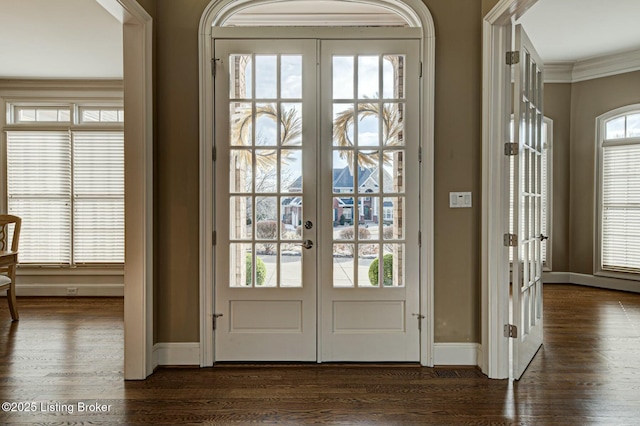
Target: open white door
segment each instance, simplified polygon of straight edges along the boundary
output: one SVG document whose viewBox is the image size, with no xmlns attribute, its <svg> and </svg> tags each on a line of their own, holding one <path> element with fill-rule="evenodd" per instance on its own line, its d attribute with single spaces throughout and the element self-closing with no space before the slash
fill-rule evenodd
<svg viewBox="0 0 640 426">
<path fill-rule="evenodd" d="M 515 27 L 515 44 L 516 48 L 513 62 L 515 67 L 514 88 L 514 142 L 517 149 L 513 181 L 514 189 L 514 221 L 516 233 L 512 241 L 514 248 L 511 334 L 512 338 L 512 378 L 519 379 L 541 346 L 543 338 L 543 297 L 541 244 L 543 237 L 541 224 L 542 210 L 542 168 L 543 148 L 542 133 L 543 111 L 543 64 L 521 25 Z"/>
</svg>

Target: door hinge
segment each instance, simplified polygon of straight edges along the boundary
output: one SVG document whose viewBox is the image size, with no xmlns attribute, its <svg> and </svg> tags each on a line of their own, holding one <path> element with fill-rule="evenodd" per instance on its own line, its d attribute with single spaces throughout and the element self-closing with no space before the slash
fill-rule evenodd
<svg viewBox="0 0 640 426">
<path fill-rule="evenodd" d="M 217 318 L 221 317 L 224 315 L 222 314 L 213 314 L 212 317 L 212 324 L 213 330 L 216 330 L 217 326 Z"/>
<path fill-rule="evenodd" d="M 421 243 L 422 237 L 421 239 L 422 233 L 420 230 L 418 233 L 418 243 L 419 247 L 421 247 Z"/>
<path fill-rule="evenodd" d="M 507 52 L 506 53 L 506 64 L 509 65 L 514 65 L 519 63 L 520 61 L 520 52 L 518 51 L 509 51 Z"/>
<path fill-rule="evenodd" d="M 214 247 L 217 243 L 217 233 L 218 232 L 214 231 L 212 233 L 212 245 L 214 245 Z"/>
<path fill-rule="evenodd" d="M 419 74 L 419 78 L 422 78 L 423 74 L 423 63 L 421 60 L 420 65 Z"/>
<path fill-rule="evenodd" d="M 220 58 L 212 58 L 211 61 L 211 73 L 214 78 L 216 77 L 216 65 L 220 60 Z"/>
<path fill-rule="evenodd" d="M 418 330 L 422 330 L 421 329 L 422 320 L 426 317 L 424 315 L 416 313 L 413 313 L 412 316 L 415 316 L 418 321 Z"/>
<path fill-rule="evenodd" d="M 515 325 L 509 324 L 505 324 L 504 327 L 504 337 L 512 338 L 516 338 L 518 337 L 517 332 L 517 326 Z"/>
<path fill-rule="evenodd" d="M 422 147 L 419 147 L 418 156 L 419 163 L 422 163 Z"/>
<path fill-rule="evenodd" d="M 509 247 L 513 247 L 517 246 L 518 241 L 517 236 L 516 234 L 512 234 L 506 233 L 508 234 L 504 234 L 503 242 L 504 240 L 504 246 Z"/>
<path fill-rule="evenodd" d="M 215 146 L 212 149 L 212 160 L 215 162 L 217 159 L 217 150 Z"/>
<path fill-rule="evenodd" d="M 504 146 L 504 155 L 509 156 L 513 156 L 518 154 L 518 144 L 514 143 L 505 143 Z"/>
</svg>

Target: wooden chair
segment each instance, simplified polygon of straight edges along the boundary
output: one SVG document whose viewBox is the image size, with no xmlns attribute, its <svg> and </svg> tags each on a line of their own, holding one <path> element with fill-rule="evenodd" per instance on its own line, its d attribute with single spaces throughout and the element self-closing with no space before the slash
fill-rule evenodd
<svg viewBox="0 0 640 426">
<path fill-rule="evenodd" d="M 16 297 L 15 284 L 15 278 L 17 262 L 17 255 L 21 224 L 21 218 L 16 216 L 10 215 L 0 214 L 0 253 L 4 254 L 0 258 L 0 290 L 7 290 L 7 297 L 11 316 L 14 321 L 19 319 Z M 13 224 L 13 233 L 10 240 L 9 237 L 11 226 Z"/>
</svg>

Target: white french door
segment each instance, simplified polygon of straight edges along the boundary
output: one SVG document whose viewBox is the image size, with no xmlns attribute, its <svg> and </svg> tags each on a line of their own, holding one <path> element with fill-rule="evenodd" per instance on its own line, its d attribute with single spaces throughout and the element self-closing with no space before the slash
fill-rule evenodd
<svg viewBox="0 0 640 426">
<path fill-rule="evenodd" d="M 419 361 L 419 331 L 421 316 L 419 311 L 418 234 L 419 189 L 418 120 L 418 41 L 322 41 L 321 59 L 322 69 L 322 129 L 321 164 L 326 164 L 321 177 L 322 195 L 319 211 L 327 226 L 322 230 L 320 253 L 323 273 L 320 277 L 321 295 L 322 361 Z"/>
<path fill-rule="evenodd" d="M 215 133 L 217 157 L 215 171 L 215 226 L 217 238 L 215 253 L 215 360 L 223 361 L 419 361 L 419 260 L 418 40 L 329 41 L 312 39 L 254 40 L 215 40 L 216 71 L 215 86 Z"/>
<path fill-rule="evenodd" d="M 520 378 L 542 344 L 543 334 L 543 324 L 542 241 L 546 238 L 542 233 L 542 178 L 543 142 L 542 134 L 543 112 L 543 63 L 520 24 L 515 27 L 515 39 L 516 49 L 520 54 L 519 63 L 515 65 L 514 96 L 514 141 L 518 147 L 517 159 L 514 163 L 514 174 L 517 178 L 512 180 L 514 187 L 514 225 L 517 237 L 514 252 L 512 307 L 512 323 L 515 327 L 515 335 L 512 341 L 512 376 L 515 380 Z"/>
</svg>

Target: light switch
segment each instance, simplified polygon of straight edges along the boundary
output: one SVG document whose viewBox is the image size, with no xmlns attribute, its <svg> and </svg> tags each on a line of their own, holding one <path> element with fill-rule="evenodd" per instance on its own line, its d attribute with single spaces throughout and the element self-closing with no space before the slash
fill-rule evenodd
<svg viewBox="0 0 640 426">
<path fill-rule="evenodd" d="M 472 192 L 450 192 L 450 208 L 472 208 Z"/>
</svg>

